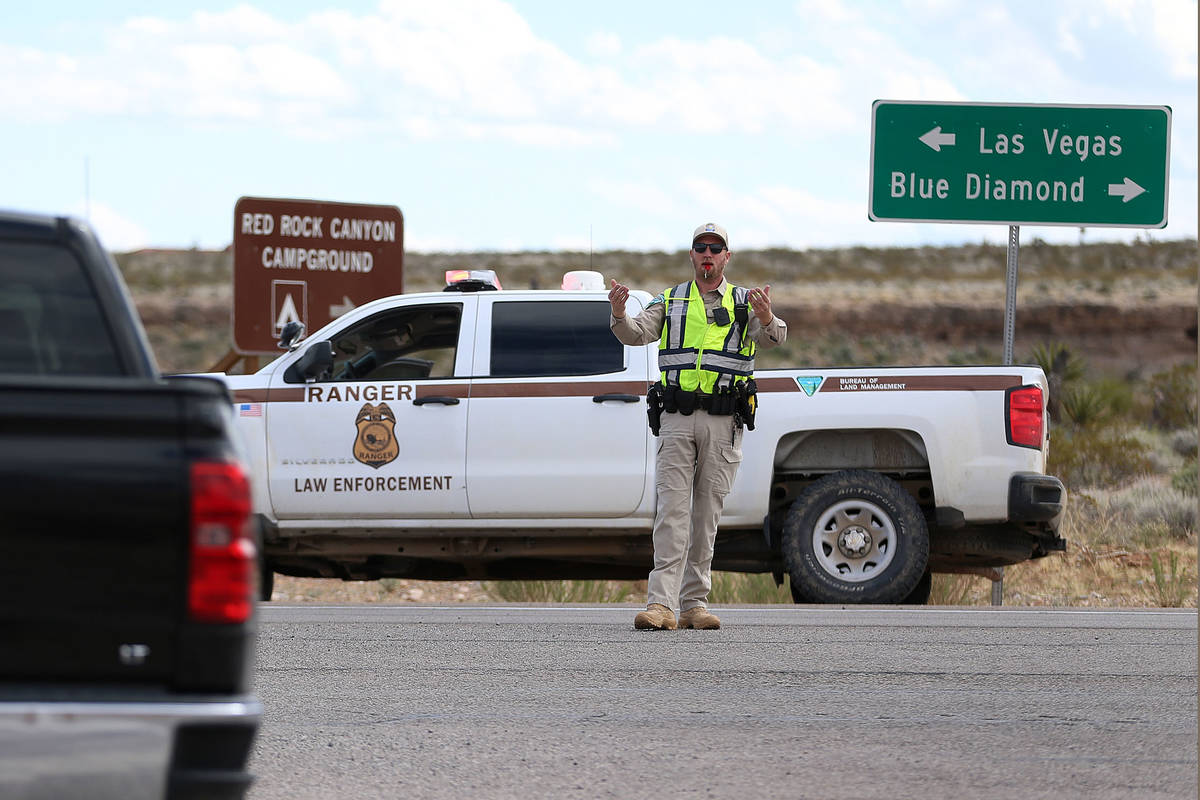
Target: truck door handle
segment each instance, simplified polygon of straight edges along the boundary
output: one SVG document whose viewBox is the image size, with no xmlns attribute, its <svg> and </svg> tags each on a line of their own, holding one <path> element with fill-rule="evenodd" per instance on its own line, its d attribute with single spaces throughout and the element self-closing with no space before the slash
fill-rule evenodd
<svg viewBox="0 0 1200 800">
<path fill-rule="evenodd" d="M 617 401 L 627 403 L 634 403 L 639 401 L 639 396 L 630 394 L 614 393 L 598 395 L 592 397 L 594 403 L 602 403 L 608 401 Z"/>
<path fill-rule="evenodd" d="M 420 397 L 413 400 L 413 405 L 419 406 L 431 403 L 447 405 L 456 405 L 460 402 L 459 398 L 446 396 L 430 396 L 428 397 Z"/>
</svg>

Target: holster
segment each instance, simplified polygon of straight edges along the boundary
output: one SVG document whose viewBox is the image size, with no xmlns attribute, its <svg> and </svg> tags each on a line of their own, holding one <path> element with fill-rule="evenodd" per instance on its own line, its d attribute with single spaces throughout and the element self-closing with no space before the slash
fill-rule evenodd
<svg viewBox="0 0 1200 800">
<path fill-rule="evenodd" d="M 664 408 L 664 391 L 661 384 L 655 383 L 648 388 L 647 395 L 647 411 L 649 428 L 654 436 L 658 436 L 660 430 L 661 418 Z"/>
<path fill-rule="evenodd" d="M 663 387 L 659 386 L 662 399 L 663 410 L 667 413 L 677 413 L 679 409 L 676 403 L 676 396 L 679 390 L 673 387 Z"/>
<path fill-rule="evenodd" d="M 737 405 L 736 414 L 747 430 L 754 431 L 754 420 L 757 408 L 757 384 L 752 378 L 744 382 L 737 384 Z"/>
</svg>

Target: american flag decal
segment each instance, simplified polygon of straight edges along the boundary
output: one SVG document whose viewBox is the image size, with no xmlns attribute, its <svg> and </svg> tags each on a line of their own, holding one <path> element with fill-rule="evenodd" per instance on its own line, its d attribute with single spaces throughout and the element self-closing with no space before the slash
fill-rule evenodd
<svg viewBox="0 0 1200 800">
<path fill-rule="evenodd" d="M 246 417 L 262 417 L 262 403 L 241 403 L 239 406 L 239 416 Z"/>
</svg>

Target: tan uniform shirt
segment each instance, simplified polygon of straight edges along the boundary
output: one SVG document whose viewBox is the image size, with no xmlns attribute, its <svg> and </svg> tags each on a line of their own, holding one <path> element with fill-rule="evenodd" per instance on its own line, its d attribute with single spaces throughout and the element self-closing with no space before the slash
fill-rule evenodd
<svg viewBox="0 0 1200 800">
<path fill-rule="evenodd" d="M 628 315 L 619 319 L 610 314 L 610 327 L 618 340 L 627 345 L 635 346 L 660 341 L 666 314 L 666 303 L 659 300 L 646 308 L 636 316 Z M 762 349 L 768 349 L 785 342 L 787 334 L 787 326 L 776 314 L 766 326 L 761 325 L 751 308 L 747 335 Z M 713 310 L 721 306 L 724 295 L 729 289 L 728 283 L 724 278 L 714 291 L 700 291 L 709 324 L 713 323 Z"/>
</svg>

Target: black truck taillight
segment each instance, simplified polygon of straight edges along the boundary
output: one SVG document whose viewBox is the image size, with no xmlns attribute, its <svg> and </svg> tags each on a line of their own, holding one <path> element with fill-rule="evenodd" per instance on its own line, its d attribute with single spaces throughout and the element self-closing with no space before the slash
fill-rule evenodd
<svg viewBox="0 0 1200 800">
<path fill-rule="evenodd" d="M 1044 414 L 1043 391 L 1039 385 L 1027 385 L 1008 389 L 1006 395 L 1006 435 L 1009 444 L 1037 449 L 1041 449 L 1044 439 Z"/>
<path fill-rule="evenodd" d="M 250 618 L 254 605 L 256 568 L 256 549 L 251 526 L 251 500 L 249 483 L 242 467 L 238 463 L 220 462 L 196 462 L 191 465 L 191 550 L 188 602 L 189 614 L 192 621 L 210 623 L 242 623 Z"/>
</svg>

